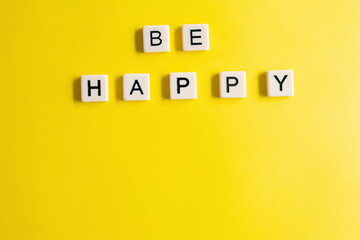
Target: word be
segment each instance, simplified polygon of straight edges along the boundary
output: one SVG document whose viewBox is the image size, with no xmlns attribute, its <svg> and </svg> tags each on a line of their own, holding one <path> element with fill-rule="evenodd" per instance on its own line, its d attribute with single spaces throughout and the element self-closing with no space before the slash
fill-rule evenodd
<svg viewBox="0 0 360 240">
<path fill-rule="evenodd" d="M 169 25 L 157 25 L 155 26 L 143 26 L 143 42 L 144 52 L 170 52 L 170 46 Z M 184 51 L 198 51 L 209 50 L 209 37 L 208 24 L 187 24 L 182 26 L 182 30 L 183 48 Z"/>
<path fill-rule="evenodd" d="M 81 94 L 83 102 L 101 102 L 108 101 L 108 75 L 83 75 L 81 78 Z M 174 100 L 179 99 L 197 99 L 197 81 L 195 72 L 181 72 L 179 73 L 170 73 L 170 98 Z M 123 99 L 127 101 L 150 100 L 150 74 L 124 74 L 123 79 Z M 220 73 L 219 81 L 220 97 L 223 98 L 246 98 L 246 73 L 243 71 L 228 71 Z M 288 96 L 294 96 L 293 71 L 291 70 L 267 71 L 267 96 L 271 97 Z"/>
</svg>

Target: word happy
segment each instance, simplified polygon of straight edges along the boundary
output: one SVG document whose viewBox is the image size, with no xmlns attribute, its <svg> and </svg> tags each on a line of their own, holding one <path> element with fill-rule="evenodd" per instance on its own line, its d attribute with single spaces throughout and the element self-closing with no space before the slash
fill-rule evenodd
<svg viewBox="0 0 360 240">
<path fill-rule="evenodd" d="M 108 75 L 81 75 L 81 98 L 83 102 L 99 102 L 108 101 Z M 146 73 L 139 74 L 123 74 L 123 99 L 126 101 L 150 100 L 150 74 Z M 178 72 L 176 73 L 170 73 L 170 99 L 197 99 L 197 80 L 195 72 Z M 219 73 L 219 89 L 221 98 L 246 98 L 246 73 L 243 71 L 225 71 Z M 143 44 L 145 53 L 158 52 L 170 52 L 170 46 L 169 25 L 159 25 L 155 26 L 143 26 Z M 209 33 L 207 24 L 187 24 L 182 27 L 183 51 L 204 51 L 209 50 Z M 271 97 L 290 96 L 294 95 L 293 70 L 271 70 L 267 72 L 267 96 Z"/>
</svg>

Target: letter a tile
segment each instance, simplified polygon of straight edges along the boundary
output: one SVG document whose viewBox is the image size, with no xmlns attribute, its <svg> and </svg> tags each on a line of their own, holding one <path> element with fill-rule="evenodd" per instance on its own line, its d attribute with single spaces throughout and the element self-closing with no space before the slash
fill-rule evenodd
<svg viewBox="0 0 360 240">
<path fill-rule="evenodd" d="M 124 100 L 127 101 L 148 100 L 150 100 L 150 78 L 149 74 L 124 74 L 123 79 L 123 90 Z"/>
</svg>

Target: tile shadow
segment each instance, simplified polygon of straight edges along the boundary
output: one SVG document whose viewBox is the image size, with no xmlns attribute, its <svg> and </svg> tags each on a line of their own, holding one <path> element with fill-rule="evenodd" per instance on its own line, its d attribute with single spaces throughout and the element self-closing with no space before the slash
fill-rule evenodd
<svg viewBox="0 0 360 240">
<path fill-rule="evenodd" d="M 75 101 L 80 102 L 81 102 L 81 79 L 82 78 L 78 77 L 73 81 L 73 97 Z"/>
<path fill-rule="evenodd" d="M 143 45 L 143 33 L 142 29 L 138 29 L 137 31 L 136 29 L 135 36 L 135 48 L 137 52 L 141 52 L 142 53 L 144 52 Z"/>
<path fill-rule="evenodd" d="M 259 92 L 261 96 L 267 96 L 267 88 L 266 77 L 266 73 L 264 72 L 259 75 Z"/>
<path fill-rule="evenodd" d="M 175 44 L 175 49 L 179 51 L 183 51 L 182 44 L 182 27 L 179 27 L 175 29 L 175 38 L 174 36 Z"/>
<path fill-rule="evenodd" d="M 162 97 L 166 99 L 170 99 L 170 75 L 168 74 L 164 76 L 163 76 L 161 80 L 161 87 Z"/>
<path fill-rule="evenodd" d="M 121 77 L 116 78 L 115 85 L 115 91 L 116 99 L 123 100 L 123 76 L 119 76 Z"/>
<path fill-rule="evenodd" d="M 219 80 L 219 76 L 220 74 L 218 73 L 214 75 L 211 80 L 211 86 L 212 96 L 218 98 L 220 97 Z"/>
</svg>

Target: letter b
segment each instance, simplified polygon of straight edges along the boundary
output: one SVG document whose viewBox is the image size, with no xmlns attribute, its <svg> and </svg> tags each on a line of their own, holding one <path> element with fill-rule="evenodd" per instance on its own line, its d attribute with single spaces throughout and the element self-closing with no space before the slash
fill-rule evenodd
<svg viewBox="0 0 360 240">
<path fill-rule="evenodd" d="M 161 45 L 162 41 L 161 36 L 161 32 L 159 31 L 150 31 L 150 45 L 153 46 L 157 46 Z"/>
<path fill-rule="evenodd" d="M 167 25 L 158 25 L 156 26 L 144 26 L 143 29 L 143 44 L 144 52 L 169 52 L 170 50 L 169 26 Z"/>
</svg>

